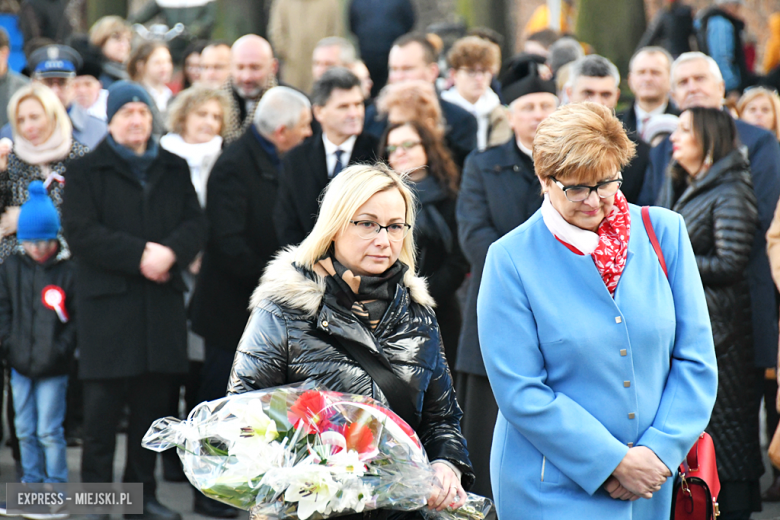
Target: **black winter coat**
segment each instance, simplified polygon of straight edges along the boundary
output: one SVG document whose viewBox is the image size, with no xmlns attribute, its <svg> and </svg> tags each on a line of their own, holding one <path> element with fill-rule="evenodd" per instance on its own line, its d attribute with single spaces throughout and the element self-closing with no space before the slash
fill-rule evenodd
<svg viewBox="0 0 780 520">
<path fill-rule="evenodd" d="M 277 196 L 278 170 L 260 144 L 251 128 L 224 151 L 213 168 L 208 180 L 206 212 L 209 223 L 209 239 L 203 258 L 202 266 L 190 306 L 190 315 L 193 331 L 202 336 L 208 345 L 235 351 L 249 316 L 249 301 L 266 265 L 279 248 L 273 224 L 273 209 Z"/>
<path fill-rule="evenodd" d="M 330 390 L 369 396 L 387 405 L 385 396 L 369 375 L 337 345 L 338 337 L 359 343 L 376 355 L 385 354 L 396 375 L 409 384 L 419 420 L 417 432 L 430 460 L 446 460 L 461 469 L 463 485 L 468 489 L 474 478 L 460 426 L 462 412 L 456 400 L 450 373 L 442 354 L 438 327 L 424 282 L 416 277 L 408 287 L 398 285 L 394 299 L 373 334 L 349 310 L 342 307 L 327 294 L 325 281 L 316 274 L 299 269 L 293 263 L 295 248 L 284 251 L 270 263 L 252 300 L 252 315 L 237 350 L 228 388 L 228 395 L 314 379 Z"/>
<path fill-rule="evenodd" d="M 76 324 L 74 274 L 74 266 L 68 258 L 68 251 L 62 251 L 42 264 L 22 253 L 10 255 L 0 267 L 0 344 L 4 358 L 10 367 L 28 378 L 39 378 L 68 374 L 76 345 Z M 48 286 L 58 286 L 65 294 L 64 306 L 69 320 L 63 324 L 55 311 L 44 306 L 42 296 Z"/>
<path fill-rule="evenodd" d="M 162 149 L 147 171 L 147 181 L 143 186 L 132 172 L 128 163 L 104 140 L 94 151 L 70 165 L 62 209 L 65 236 L 77 263 L 76 279 L 80 354 L 79 371 L 82 379 L 131 377 L 149 373 L 186 373 L 188 369 L 186 319 L 183 294 L 186 289 L 182 273 L 206 243 L 207 225 L 190 178 L 190 171 L 185 160 Z M 139 267 L 146 242 L 155 242 L 173 249 L 177 259 L 167 283 L 155 283 L 142 276 Z"/>
<path fill-rule="evenodd" d="M 417 255 L 418 274 L 426 278 L 431 296 L 436 302 L 436 316 L 440 327 L 447 360 L 450 367 L 454 369 L 459 335 L 462 322 L 460 305 L 456 296 L 456 292 L 463 282 L 469 270 L 469 265 L 459 245 L 455 214 L 456 198 L 448 194 L 431 175 L 415 185 L 419 203 L 414 232 Z"/>
<path fill-rule="evenodd" d="M 540 208 L 543 200 L 539 182 L 535 174 L 531 158 L 519 151 L 514 138 L 507 143 L 469 155 L 465 165 L 457 205 L 457 220 L 460 245 L 471 266 L 471 273 L 463 316 L 463 324 L 459 341 L 456 371 L 487 377 L 479 345 L 477 322 L 477 297 L 487 251 L 491 244 L 516 227 L 523 223 Z"/>
<path fill-rule="evenodd" d="M 763 472 L 758 432 L 758 409 L 755 405 L 755 395 L 750 295 L 745 273 L 758 223 L 757 207 L 748 163 L 740 151 L 736 150 L 713 165 L 703 178 L 693 180 L 689 186 L 680 186 L 667 178 L 659 204 L 681 214 L 685 221 L 703 283 L 711 321 L 718 365 L 718 392 L 708 430 L 714 440 L 720 479 L 727 481 L 756 481 Z"/>
</svg>

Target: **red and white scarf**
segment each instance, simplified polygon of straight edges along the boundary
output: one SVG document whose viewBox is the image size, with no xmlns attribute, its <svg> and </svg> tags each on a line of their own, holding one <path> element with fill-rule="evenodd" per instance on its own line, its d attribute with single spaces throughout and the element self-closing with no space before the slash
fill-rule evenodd
<svg viewBox="0 0 780 520">
<path fill-rule="evenodd" d="M 627 201 L 621 191 L 617 191 L 615 198 L 613 209 L 600 225 L 597 231 L 599 242 L 592 256 L 595 264 L 608 290 L 613 297 L 620 277 L 626 265 L 630 232 L 630 215 Z"/>
<path fill-rule="evenodd" d="M 574 253 L 581 255 L 590 254 L 608 290 L 613 297 L 620 277 L 626 264 L 630 231 L 630 217 L 628 204 L 622 192 L 618 191 L 616 195 L 613 208 L 609 215 L 601 223 L 596 233 L 576 227 L 566 222 L 560 214 L 554 208 L 546 195 L 542 207 L 542 214 L 545 224 L 555 237 Z"/>
</svg>

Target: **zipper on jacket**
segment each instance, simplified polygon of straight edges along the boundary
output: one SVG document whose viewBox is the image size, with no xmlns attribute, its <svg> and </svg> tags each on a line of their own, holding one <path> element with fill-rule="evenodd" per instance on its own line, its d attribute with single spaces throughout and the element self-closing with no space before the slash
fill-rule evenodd
<svg viewBox="0 0 780 520">
<path fill-rule="evenodd" d="M 546 456 L 543 456 L 543 461 L 541 471 L 541 482 L 544 482 L 544 477 L 546 460 Z"/>
</svg>

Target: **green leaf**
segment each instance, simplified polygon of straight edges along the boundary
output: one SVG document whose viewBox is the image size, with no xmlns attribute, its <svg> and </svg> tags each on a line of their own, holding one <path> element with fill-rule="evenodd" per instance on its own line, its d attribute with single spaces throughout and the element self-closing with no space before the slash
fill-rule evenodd
<svg viewBox="0 0 780 520">
<path fill-rule="evenodd" d="M 287 396 L 286 392 L 281 392 L 277 391 L 272 394 L 268 414 L 275 422 L 277 426 L 277 431 L 281 432 L 290 430 L 292 426 L 287 417 L 287 412 L 288 408 L 287 403 Z"/>
</svg>

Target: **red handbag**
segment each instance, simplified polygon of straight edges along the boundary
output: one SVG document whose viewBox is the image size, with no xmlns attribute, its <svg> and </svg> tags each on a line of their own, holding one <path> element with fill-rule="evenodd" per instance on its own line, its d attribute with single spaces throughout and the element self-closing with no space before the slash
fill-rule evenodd
<svg viewBox="0 0 780 520">
<path fill-rule="evenodd" d="M 720 514 L 717 501 L 720 488 L 713 442 L 708 433 L 704 432 L 699 437 L 696 442 L 679 468 L 679 472 L 674 488 L 672 502 L 672 520 L 713 520 Z"/>
</svg>

